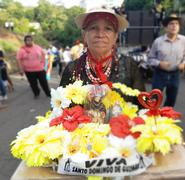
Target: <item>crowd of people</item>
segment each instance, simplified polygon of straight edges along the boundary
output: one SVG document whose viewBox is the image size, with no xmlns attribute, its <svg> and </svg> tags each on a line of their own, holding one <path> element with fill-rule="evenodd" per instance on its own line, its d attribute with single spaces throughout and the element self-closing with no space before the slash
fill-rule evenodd
<svg viewBox="0 0 185 180">
<path fill-rule="evenodd" d="M 185 70 L 185 37 L 179 34 L 181 22 L 181 18 L 173 14 L 163 19 L 162 22 L 165 30 L 165 34 L 157 38 L 151 47 L 142 46 L 137 56 L 131 54 L 123 55 L 119 57 L 117 56 L 116 45 L 119 32 L 121 32 L 128 27 L 129 23 L 124 16 L 117 14 L 113 10 L 102 7 L 100 8 L 93 9 L 86 13 L 81 14 L 75 18 L 76 25 L 82 30 L 83 45 L 78 39 L 71 48 L 67 46 L 64 48 L 58 48 L 52 45 L 47 49 L 45 50 L 33 42 L 32 36 L 28 35 L 24 37 L 24 44 L 17 53 L 17 59 L 21 76 L 25 74 L 32 91 L 35 99 L 39 98 L 40 92 L 38 81 L 46 96 L 50 98 L 50 88 L 48 82 L 51 77 L 52 68 L 57 67 L 59 77 L 61 77 L 60 86 L 65 86 L 77 80 L 82 80 L 86 84 L 106 84 L 111 87 L 113 82 L 118 82 L 123 83 L 131 87 L 144 91 L 145 88 L 142 69 L 153 68 L 152 85 L 152 89 L 157 88 L 162 91 L 166 88 L 166 100 L 164 104 L 166 106 L 174 106 L 175 104 L 180 82 L 179 75 L 180 72 Z M 2 50 L 0 53 L 0 71 L 1 69 L 0 80 L 1 100 L 7 100 L 7 87 L 14 89 L 10 76 L 8 75 L 7 68 Z"/>
<path fill-rule="evenodd" d="M 24 38 L 24 44 L 18 51 L 16 57 L 18 65 L 19 72 L 21 76 L 25 75 L 27 79 L 33 93 L 35 99 L 39 99 L 40 92 L 39 83 L 47 97 L 50 97 L 50 88 L 48 82 L 51 78 L 51 75 L 53 67 L 56 67 L 58 72 L 59 77 L 61 77 L 64 69 L 67 64 L 71 61 L 76 59 L 80 56 L 83 51 L 83 45 L 80 40 L 76 40 L 73 47 L 66 46 L 65 49 L 56 47 L 52 44 L 47 50 L 41 47 L 33 42 L 33 37 L 30 35 L 26 35 Z M 13 83 L 8 72 L 6 61 L 4 56 L 4 52 L 0 49 L 0 109 L 4 109 L 8 106 L 4 103 L 8 98 L 8 91 L 13 91 L 14 88 Z"/>
<path fill-rule="evenodd" d="M 58 48 L 53 45 L 52 45 L 47 49 L 45 50 L 46 58 L 45 68 L 47 79 L 49 80 L 51 75 L 52 67 L 56 67 L 57 68 L 59 77 L 61 77 L 63 71 L 66 65 L 71 61 L 78 59 L 83 52 L 84 48 L 83 42 L 82 44 L 80 41 L 81 40 L 76 40 L 74 44 L 71 48 L 69 46 Z"/>
</svg>

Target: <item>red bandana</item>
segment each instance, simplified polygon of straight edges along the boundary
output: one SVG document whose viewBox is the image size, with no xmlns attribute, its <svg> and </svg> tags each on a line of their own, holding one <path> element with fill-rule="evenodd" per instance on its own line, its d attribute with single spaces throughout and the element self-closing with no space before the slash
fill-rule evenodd
<svg viewBox="0 0 185 180">
<path fill-rule="evenodd" d="M 111 55 L 107 56 L 107 57 L 102 59 L 99 61 L 98 61 L 93 57 L 89 51 L 88 50 L 87 55 L 90 60 L 91 61 L 95 63 L 96 64 L 95 67 L 97 77 L 100 79 L 102 84 L 107 84 L 111 89 L 112 85 L 112 82 L 108 81 L 106 74 L 103 72 L 103 63 L 110 59 L 112 56 L 112 52 Z"/>
</svg>

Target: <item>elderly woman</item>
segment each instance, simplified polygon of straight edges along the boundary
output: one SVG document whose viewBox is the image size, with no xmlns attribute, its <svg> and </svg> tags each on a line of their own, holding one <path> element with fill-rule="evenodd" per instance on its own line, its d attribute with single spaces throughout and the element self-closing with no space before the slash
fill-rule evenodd
<svg viewBox="0 0 185 180">
<path fill-rule="evenodd" d="M 118 33 L 122 31 L 128 27 L 128 23 L 126 19 L 116 14 L 112 11 L 104 8 L 99 8 L 80 15 L 76 17 L 75 21 L 78 27 L 82 29 L 82 34 L 85 46 L 87 50 L 80 58 L 75 61 L 70 62 L 64 71 L 60 84 L 60 86 L 65 86 L 77 80 L 82 80 L 86 84 L 108 84 L 111 88 L 112 82 L 118 82 L 123 83 L 133 88 L 144 90 L 144 86 L 140 72 L 135 62 L 128 57 L 124 57 L 120 61 L 116 55 L 116 42 L 118 37 Z"/>
</svg>

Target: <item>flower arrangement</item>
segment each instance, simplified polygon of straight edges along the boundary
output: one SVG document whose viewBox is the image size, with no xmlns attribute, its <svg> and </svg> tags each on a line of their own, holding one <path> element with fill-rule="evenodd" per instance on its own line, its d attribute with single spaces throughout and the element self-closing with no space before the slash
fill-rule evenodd
<svg viewBox="0 0 185 180">
<path fill-rule="evenodd" d="M 169 107 L 159 108 L 161 100 L 159 92 L 155 90 L 147 94 L 143 94 L 137 90 L 134 90 L 122 84 L 118 83 L 113 84 L 113 90 L 105 85 L 83 85 L 82 81 L 78 81 L 65 87 L 59 87 L 55 90 L 51 89 L 51 103 L 52 111 L 47 112 L 45 116 L 37 116 L 38 123 L 22 130 L 18 134 L 16 138 L 11 144 L 11 151 L 14 157 L 23 159 L 29 166 L 42 166 L 54 164 L 62 165 L 63 169 L 62 173 L 69 172 L 69 174 L 75 174 L 66 166 L 72 162 L 79 163 L 86 162 L 83 173 L 76 170 L 75 173 L 81 175 L 86 172 L 88 163 L 91 165 L 98 159 L 102 159 L 101 163 L 97 164 L 98 168 L 106 160 L 106 162 L 116 163 L 115 168 L 122 163 L 126 173 L 130 167 L 135 168 L 137 163 L 139 164 L 138 168 L 141 168 L 141 158 L 146 165 L 148 154 L 159 152 L 165 155 L 169 152 L 172 144 L 180 144 L 182 141 L 181 135 L 182 129 L 175 124 L 179 122 L 180 114 Z M 125 101 L 122 95 L 117 90 L 128 96 L 139 96 L 139 101 L 148 109 L 139 110 L 137 106 Z M 144 169 L 145 170 L 151 164 L 152 160 Z M 98 175 L 106 175 L 103 171 Z M 153 98 L 157 93 L 158 99 Z M 135 174 L 143 172 L 141 171 L 132 173 Z M 66 160 L 64 166 L 62 160 Z M 91 174 L 92 170 L 89 170 L 89 174 Z M 120 176 L 124 172 L 119 172 Z M 122 158 L 118 161 L 117 157 Z M 59 174 L 62 171 L 58 170 Z M 124 166 L 127 165 L 128 169 Z"/>
</svg>

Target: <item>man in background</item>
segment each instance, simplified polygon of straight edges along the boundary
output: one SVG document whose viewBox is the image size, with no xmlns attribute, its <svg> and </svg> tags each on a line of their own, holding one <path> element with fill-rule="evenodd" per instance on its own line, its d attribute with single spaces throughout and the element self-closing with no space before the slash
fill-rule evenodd
<svg viewBox="0 0 185 180">
<path fill-rule="evenodd" d="M 79 58 L 83 51 L 84 47 L 82 43 L 81 44 L 80 40 L 76 40 L 75 44 L 71 49 L 71 55 L 73 60 L 75 60 Z"/>
<path fill-rule="evenodd" d="M 185 36 L 178 34 L 180 29 L 181 22 L 181 18 L 177 17 L 174 13 L 168 17 L 165 18 L 162 22 L 166 32 L 165 35 L 161 36 L 155 40 L 150 51 L 149 56 L 149 64 L 155 67 L 153 78 L 152 87 L 154 89 L 156 88 L 161 90 L 162 92 L 166 87 L 166 99 L 164 105 L 165 106 L 169 106 L 174 107 L 176 100 L 176 99 L 178 92 L 180 80 L 179 73 L 180 75 L 180 71 L 184 71 L 185 67 Z"/>
</svg>

